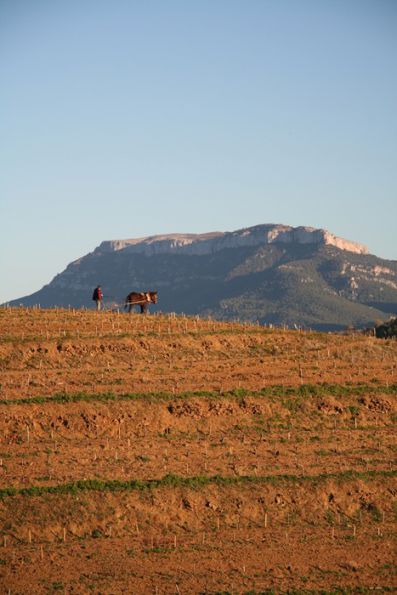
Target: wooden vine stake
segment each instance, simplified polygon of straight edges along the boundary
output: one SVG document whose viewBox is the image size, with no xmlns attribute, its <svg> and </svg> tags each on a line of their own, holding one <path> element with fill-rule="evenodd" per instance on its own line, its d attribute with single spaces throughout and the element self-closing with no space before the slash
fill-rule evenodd
<svg viewBox="0 0 397 595">
<path fill-rule="evenodd" d="M 264 527 L 267 528 L 268 520 L 268 513 L 266 512 L 264 516 Z"/>
</svg>

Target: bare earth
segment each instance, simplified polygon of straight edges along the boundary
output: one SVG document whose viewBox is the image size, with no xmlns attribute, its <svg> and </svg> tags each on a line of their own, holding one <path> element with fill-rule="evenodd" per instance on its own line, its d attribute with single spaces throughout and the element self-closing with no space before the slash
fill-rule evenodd
<svg viewBox="0 0 397 595">
<path fill-rule="evenodd" d="M 0 309 L 0 593 L 35 593 L 169 594 L 179 593 L 348 592 L 391 591 L 397 588 L 396 542 L 397 488 L 395 464 L 397 405 L 397 342 L 365 337 L 265 329 L 255 325 L 223 323 L 184 317 L 62 310 Z"/>
</svg>

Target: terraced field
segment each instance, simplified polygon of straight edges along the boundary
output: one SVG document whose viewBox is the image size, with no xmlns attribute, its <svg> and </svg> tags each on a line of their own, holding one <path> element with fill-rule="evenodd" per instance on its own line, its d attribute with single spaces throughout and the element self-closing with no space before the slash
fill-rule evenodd
<svg viewBox="0 0 397 595">
<path fill-rule="evenodd" d="M 122 313 L 50 310 L 0 309 L 0 585 L 5 593 L 237 593 L 394 590 L 397 586 L 396 543 L 397 497 L 396 467 L 397 373 L 397 342 L 359 336 L 347 336 L 283 330 L 182 317 L 126 315 Z"/>
</svg>

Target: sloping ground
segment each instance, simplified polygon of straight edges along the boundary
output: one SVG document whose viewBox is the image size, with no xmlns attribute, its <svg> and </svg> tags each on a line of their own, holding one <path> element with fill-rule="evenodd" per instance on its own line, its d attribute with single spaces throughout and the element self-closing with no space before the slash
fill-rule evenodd
<svg viewBox="0 0 397 595">
<path fill-rule="evenodd" d="M 256 593 L 268 591 L 390 590 L 397 586 L 395 561 L 397 502 L 395 424 L 397 417 L 396 385 L 397 342 L 366 337 L 272 330 L 250 325 L 225 324 L 182 317 L 124 315 L 113 313 L 0 309 L 0 584 L 5 593 Z"/>
</svg>

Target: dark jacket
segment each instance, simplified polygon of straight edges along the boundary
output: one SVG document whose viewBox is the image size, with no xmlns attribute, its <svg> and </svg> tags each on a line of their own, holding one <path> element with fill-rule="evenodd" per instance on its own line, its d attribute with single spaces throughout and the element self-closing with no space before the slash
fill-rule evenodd
<svg viewBox="0 0 397 595">
<path fill-rule="evenodd" d="M 102 299 L 102 292 L 100 287 L 96 287 L 94 290 L 92 298 L 92 300 L 97 301 L 101 301 Z"/>
</svg>

